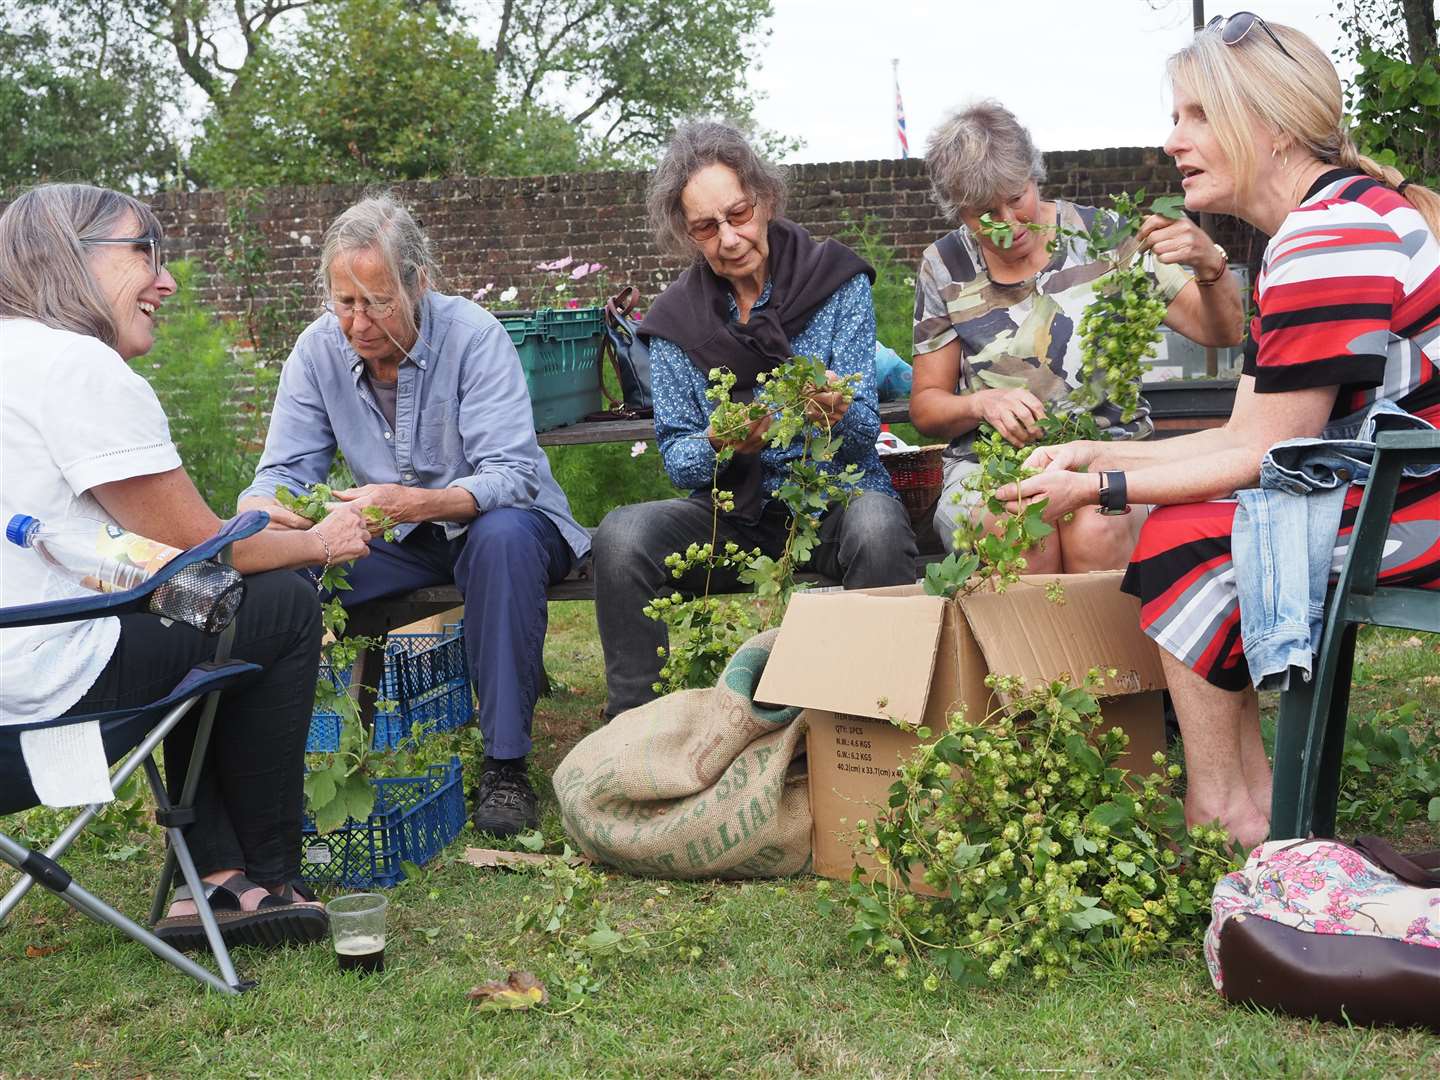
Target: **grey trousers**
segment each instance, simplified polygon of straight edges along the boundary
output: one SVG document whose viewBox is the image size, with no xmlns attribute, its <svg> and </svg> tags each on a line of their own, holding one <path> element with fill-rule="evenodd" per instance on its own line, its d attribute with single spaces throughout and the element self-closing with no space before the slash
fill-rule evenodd
<svg viewBox="0 0 1440 1080">
<path fill-rule="evenodd" d="M 597 620 L 605 661 L 608 700 L 605 713 L 611 717 L 652 700 L 668 635 L 664 623 L 648 618 L 642 610 L 651 599 L 675 589 L 692 594 L 704 588 L 703 573 L 675 581 L 663 563 L 666 556 L 697 542 L 709 542 L 712 532 L 712 510 L 704 500 L 691 498 L 642 503 L 617 508 L 605 516 L 593 541 L 593 562 Z M 828 512 L 821 525 L 821 543 L 812 557 L 810 568 L 853 589 L 913 583 L 917 547 L 904 505 L 893 497 L 875 492 L 862 492 L 849 505 Z M 788 528 L 788 514 L 780 503 L 770 503 L 761 522 L 749 527 L 720 518 L 717 539 L 720 544 L 732 540 L 746 548 L 758 547 L 772 557 L 780 554 Z M 736 591 L 738 581 L 732 573 L 718 573 L 711 576 L 711 592 Z"/>
</svg>

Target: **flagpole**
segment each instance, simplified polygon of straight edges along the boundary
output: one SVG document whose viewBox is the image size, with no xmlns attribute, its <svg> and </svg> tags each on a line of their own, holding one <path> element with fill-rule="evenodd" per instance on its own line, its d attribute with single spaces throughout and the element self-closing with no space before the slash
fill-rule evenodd
<svg viewBox="0 0 1440 1080">
<path fill-rule="evenodd" d="M 892 76 L 895 99 L 895 131 L 900 159 L 908 159 L 909 155 L 908 142 L 905 117 L 898 78 L 898 66 L 900 62 L 898 58 L 892 58 Z"/>
</svg>

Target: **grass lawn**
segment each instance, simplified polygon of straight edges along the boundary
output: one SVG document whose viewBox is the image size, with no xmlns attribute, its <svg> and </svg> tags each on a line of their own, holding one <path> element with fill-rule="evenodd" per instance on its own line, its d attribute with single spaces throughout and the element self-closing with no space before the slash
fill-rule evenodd
<svg viewBox="0 0 1440 1080">
<path fill-rule="evenodd" d="M 984 991 L 902 984 L 848 951 L 844 914 L 818 915 L 812 879 L 753 884 L 667 883 L 613 877 L 605 887 L 613 925 L 706 911 L 720 926 L 699 960 L 665 952 L 624 958 L 581 1008 L 499 1014 L 478 1012 L 466 999 L 467 988 L 527 968 L 554 986 L 561 962 L 534 933 L 515 938 L 515 914 L 533 909 L 539 881 L 532 875 L 474 869 L 460 859 L 465 845 L 481 842 L 469 831 L 419 877 L 393 889 L 386 973 L 365 980 L 339 974 L 329 948 L 235 953 L 241 973 L 260 980 L 259 991 L 232 1000 L 209 996 L 127 940 L 79 917 L 46 895 L 28 898 L 0 937 L 0 1077 L 61 1076 L 353 1077 L 740 1076 L 946 1077 L 1040 1072 L 1140 1076 L 1321 1076 L 1432 1077 L 1440 1075 L 1440 1040 L 1417 1032 L 1355 1029 L 1296 1021 L 1227 1006 L 1213 993 L 1198 948 L 1186 947 L 1169 960 L 1088 967 L 1052 991 L 1017 983 Z M 603 681 L 591 606 L 554 604 L 546 667 L 563 685 L 543 703 L 536 722 L 537 766 L 549 773 L 576 739 L 599 723 Z M 1416 723 L 1433 723 L 1440 710 L 1440 646 L 1384 631 L 1364 639 L 1354 707 L 1358 713 L 1419 701 Z M 128 840 L 140 850 L 83 845 L 67 860 L 82 880 L 137 914 L 158 871 L 161 851 L 140 826 Z M 1406 844 L 1440 846 L 1435 827 L 1407 828 Z M 546 836 L 559 841 L 558 819 L 547 790 Z M 33 815 L 23 827 L 43 834 L 51 819 Z"/>
</svg>

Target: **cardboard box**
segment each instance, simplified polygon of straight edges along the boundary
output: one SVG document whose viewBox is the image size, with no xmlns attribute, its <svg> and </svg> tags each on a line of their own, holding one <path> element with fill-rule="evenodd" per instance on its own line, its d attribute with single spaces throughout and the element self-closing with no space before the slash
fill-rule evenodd
<svg viewBox="0 0 1440 1080">
<path fill-rule="evenodd" d="M 391 633 L 403 634 L 410 633 L 423 633 L 436 634 L 443 633 L 446 626 L 458 623 L 463 617 L 464 610 L 461 605 L 437 614 L 421 619 L 401 627 L 394 628 Z"/>
<path fill-rule="evenodd" d="M 1024 578 L 1004 594 L 979 592 L 955 601 L 927 595 L 919 585 L 793 597 L 756 694 L 757 700 L 808 709 L 807 749 L 815 873 L 845 880 L 853 868 L 854 822 L 886 804 L 900 764 L 920 741 L 886 719 L 928 726 L 935 737 L 946 729 L 946 718 L 964 705 L 969 719 L 985 717 L 997 703 L 983 681 L 990 671 L 1023 677 L 1028 687 L 1071 672 L 1077 680 L 1092 667 L 1117 670 L 1102 692 L 1102 717 L 1125 730 L 1131 739 L 1121 766 L 1149 772 L 1153 753 L 1166 747 L 1160 693 L 1165 684 L 1156 646 L 1139 630 L 1139 601 L 1119 591 L 1121 572 Z M 1046 600 L 1043 585 L 1058 579 L 1066 591 L 1063 605 Z"/>
</svg>

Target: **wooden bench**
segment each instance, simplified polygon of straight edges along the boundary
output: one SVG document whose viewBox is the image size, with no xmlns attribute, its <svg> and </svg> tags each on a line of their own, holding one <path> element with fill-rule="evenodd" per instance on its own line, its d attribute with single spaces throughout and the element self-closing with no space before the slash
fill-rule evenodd
<svg viewBox="0 0 1440 1080">
<path fill-rule="evenodd" d="M 1229 416 L 1236 383 L 1232 380 L 1185 380 L 1145 385 L 1144 392 L 1150 403 L 1158 436 L 1167 437 L 1218 425 Z M 349 633 L 378 638 L 398 628 L 448 611 L 462 604 L 459 590 L 453 584 L 425 587 L 403 596 L 374 601 L 356 609 L 351 615 Z M 537 439 L 542 446 L 570 446 L 655 440 L 653 420 L 640 419 L 581 423 L 540 433 Z M 550 601 L 594 600 L 594 586 L 587 562 L 546 592 Z M 358 656 L 352 676 L 352 686 L 378 687 L 384 666 L 381 650 L 365 650 Z M 881 402 L 879 412 L 882 423 L 897 424 L 909 421 L 909 401 Z M 916 557 L 916 580 L 924 576 L 926 565 L 944 557 L 937 551 L 929 551 Z M 800 579 L 812 584 L 834 586 L 840 583 L 816 574 L 800 574 Z M 373 716 L 373 697 L 367 694 L 361 697 L 362 716 L 368 724 Z"/>
</svg>

